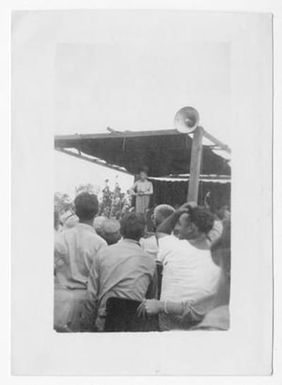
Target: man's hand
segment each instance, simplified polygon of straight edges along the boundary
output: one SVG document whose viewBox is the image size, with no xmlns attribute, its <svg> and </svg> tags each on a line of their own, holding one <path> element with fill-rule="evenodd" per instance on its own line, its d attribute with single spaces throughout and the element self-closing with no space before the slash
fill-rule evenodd
<svg viewBox="0 0 282 385">
<path fill-rule="evenodd" d="M 175 227 L 181 215 L 186 213 L 187 214 L 189 213 L 190 209 L 197 206 L 198 205 L 194 202 L 189 202 L 184 204 L 180 207 L 172 214 L 162 222 L 160 224 L 157 228 L 157 233 L 160 233 L 171 234 L 171 233 Z"/>
<path fill-rule="evenodd" d="M 197 207 L 197 203 L 195 202 L 188 202 L 184 204 L 178 208 L 178 209 L 174 212 L 180 216 L 185 213 L 186 213 L 190 214 L 189 213 L 190 208 L 194 208 Z"/>
<path fill-rule="evenodd" d="M 153 315 L 157 314 L 163 310 L 163 304 L 161 301 L 154 299 L 150 299 L 152 300 L 146 300 L 142 302 L 139 306 L 137 310 L 137 315 L 140 317 L 146 317 L 146 315 Z"/>
</svg>

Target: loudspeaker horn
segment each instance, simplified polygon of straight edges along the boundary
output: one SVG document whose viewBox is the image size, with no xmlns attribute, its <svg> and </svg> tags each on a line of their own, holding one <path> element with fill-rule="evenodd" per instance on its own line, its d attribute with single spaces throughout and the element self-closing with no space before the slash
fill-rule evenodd
<svg viewBox="0 0 282 385">
<path fill-rule="evenodd" d="M 174 125 L 177 130 L 182 133 L 188 133 L 186 134 L 193 132 L 198 125 L 199 121 L 199 114 L 198 112 L 195 108 L 188 106 L 182 108 L 176 113 L 174 121 Z"/>
</svg>

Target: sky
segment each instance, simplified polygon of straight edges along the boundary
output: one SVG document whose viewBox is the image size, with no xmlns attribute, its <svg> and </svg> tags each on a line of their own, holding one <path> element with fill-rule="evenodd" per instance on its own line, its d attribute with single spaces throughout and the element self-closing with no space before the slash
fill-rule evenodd
<svg viewBox="0 0 282 385">
<path fill-rule="evenodd" d="M 173 123 L 175 114 L 181 107 L 189 105 L 194 107 L 200 112 L 200 124 L 210 133 L 229 145 L 230 132 L 228 128 L 230 116 L 230 48 L 228 43 L 163 43 L 146 41 L 82 44 L 57 44 L 55 63 L 55 135 L 74 134 L 86 134 L 104 132 L 108 126 L 117 130 L 154 130 L 174 128 Z M 103 184 L 107 177 L 114 183 L 117 174 L 121 187 L 126 190 L 132 183 L 132 177 L 59 153 L 55 152 L 55 165 L 56 173 L 55 190 L 73 195 L 75 186 L 81 183 Z"/>
</svg>

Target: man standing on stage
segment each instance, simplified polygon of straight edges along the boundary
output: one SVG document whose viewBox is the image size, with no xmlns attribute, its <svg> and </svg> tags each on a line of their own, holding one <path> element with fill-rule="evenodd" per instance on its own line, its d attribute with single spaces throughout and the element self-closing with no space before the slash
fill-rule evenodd
<svg viewBox="0 0 282 385">
<path fill-rule="evenodd" d="M 140 171 L 139 178 L 135 183 L 132 188 L 132 195 L 136 195 L 136 213 L 145 214 L 148 208 L 149 208 L 150 198 L 153 193 L 153 188 L 152 181 L 151 183 L 148 179 L 147 169 L 143 169 L 141 170 Z"/>
</svg>

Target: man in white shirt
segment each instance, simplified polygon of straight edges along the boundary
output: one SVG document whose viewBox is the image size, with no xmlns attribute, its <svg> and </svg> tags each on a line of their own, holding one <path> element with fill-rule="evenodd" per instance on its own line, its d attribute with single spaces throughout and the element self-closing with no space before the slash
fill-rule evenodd
<svg viewBox="0 0 282 385">
<path fill-rule="evenodd" d="M 161 204 L 157 206 L 156 206 L 153 213 L 152 217 L 152 221 L 154 225 L 155 229 L 167 218 L 176 210 L 171 206 L 166 204 Z M 144 251 L 155 259 L 157 259 L 158 253 L 158 245 L 155 233 L 151 233 L 150 237 L 142 238 L 140 240 L 140 244 Z"/>
<path fill-rule="evenodd" d="M 215 294 L 219 281 L 221 272 L 219 267 L 215 265 L 212 259 L 210 249 L 210 242 L 207 236 L 214 224 L 214 217 L 208 210 L 198 207 L 192 207 L 187 203 L 177 210 L 168 218 L 160 224 L 157 230 L 157 234 L 159 243 L 159 259 L 163 261 L 163 275 L 160 300 L 177 302 L 186 301 L 195 301 L 207 296 Z M 160 326 L 161 330 L 177 329 L 178 325 L 179 317 L 173 316 L 162 313 L 160 316 Z M 179 240 L 170 234 L 179 220 Z"/>
<path fill-rule="evenodd" d="M 86 297 L 87 285 L 90 269 L 97 254 L 107 243 L 96 233 L 93 226 L 93 220 L 98 211 L 98 201 L 96 195 L 87 193 L 80 193 L 75 200 L 75 208 L 79 221 L 76 225 L 57 234 L 55 240 L 54 254 L 55 264 L 55 280 L 54 303 L 54 328 L 58 331 L 67 331 L 69 332 L 80 331 L 80 315 L 82 306 Z"/>
</svg>

